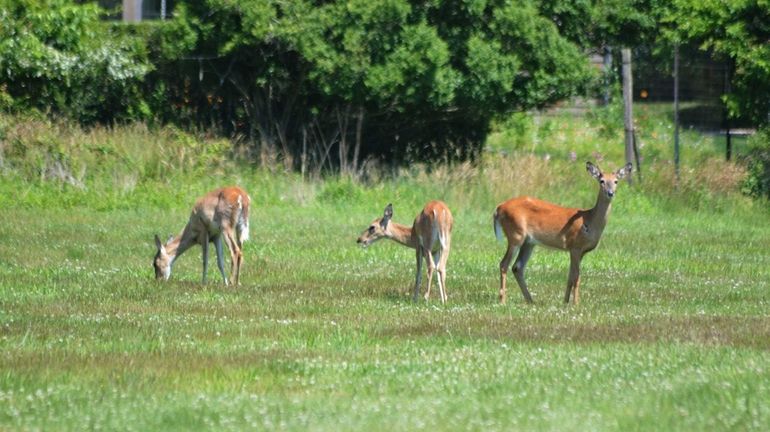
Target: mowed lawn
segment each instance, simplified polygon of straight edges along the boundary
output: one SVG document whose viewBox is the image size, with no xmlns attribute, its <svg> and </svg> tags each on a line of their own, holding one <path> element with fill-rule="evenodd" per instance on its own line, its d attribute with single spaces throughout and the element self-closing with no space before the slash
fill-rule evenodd
<svg viewBox="0 0 770 432">
<path fill-rule="evenodd" d="M 457 207 L 452 250 L 448 266 L 449 305 L 441 306 L 436 288 L 429 302 L 411 303 L 415 263 L 414 252 L 385 239 L 365 250 L 355 244 L 356 237 L 390 200 L 384 196 L 381 202 L 254 205 L 251 218 L 251 241 L 246 244 L 241 287 L 223 286 L 212 255 L 208 285 L 200 285 L 200 248 L 192 249 L 179 260 L 169 283 L 155 283 L 152 270 L 153 233 L 174 234 L 186 223 L 189 205 L 164 211 L 150 206 L 134 210 L 49 209 L 3 209 L 0 227 L 0 429 L 15 430 L 428 430 L 765 430 L 770 424 L 770 223 L 766 212 L 730 214 L 686 210 L 637 212 L 631 205 L 616 205 L 599 248 L 584 258 L 580 306 L 562 304 L 568 269 L 568 254 L 536 247 L 526 275 L 536 304 L 526 306 L 512 276 L 509 280 L 509 304 L 498 306 L 499 263 L 505 246 L 494 239 L 490 208 Z M 410 224 L 420 206 L 395 202 L 395 221 Z"/>
</svg>

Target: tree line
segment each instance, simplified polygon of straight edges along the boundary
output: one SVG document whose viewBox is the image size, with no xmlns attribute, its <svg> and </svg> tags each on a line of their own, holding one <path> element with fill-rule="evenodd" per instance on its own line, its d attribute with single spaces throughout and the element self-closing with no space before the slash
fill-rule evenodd
<svg viewBox="0 0 770 432">
<path fill-rule="evenodd" d="M 95 3 L 66 0 L 0 0 L 0 109 L 21 112 L 34 110 L 86 124 L 139 121 L 212 131 L 240 139 L 253 148 L 274 148 L 292 167 L 358 172 L 367 159 L 394 161 L 474 159 L 478 154 L 493 121 L 515 112 L 545 107 L 575 95 L 594 95 L 603 77 L 588 64 L 588 53 L 613 47 L 644 45 L 663 55 L 679 44 L 694 46 L 733 63 L 731 92 L 723 97 L 730 112 L 766 125 L 770 105 L 770 4 L 764 1 L 670 0 L 428 0 L 317 0 L 213 0 L 177 2 L 170 19 L 130 25 L 102 19 L 107 13 Z"/>
</svg>

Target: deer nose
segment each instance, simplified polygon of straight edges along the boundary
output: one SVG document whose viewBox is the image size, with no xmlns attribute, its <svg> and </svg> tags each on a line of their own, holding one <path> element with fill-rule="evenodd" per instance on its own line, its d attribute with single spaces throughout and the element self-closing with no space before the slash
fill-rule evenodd
<svg viewBox="0 0 770 432">
<path fill-rule="evenodd" d="M 607 194 L 609 198 L 612 198 L 614 195 L 614 191 L 607 191 Z"/>
</svg>

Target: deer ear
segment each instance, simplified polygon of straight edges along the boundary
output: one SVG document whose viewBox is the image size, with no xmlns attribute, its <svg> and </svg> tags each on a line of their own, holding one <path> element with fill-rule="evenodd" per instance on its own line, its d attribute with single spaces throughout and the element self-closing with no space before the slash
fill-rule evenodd
<svg viewBox="0 0 770 432">
<path fill-rule="evenodd" d="M 392 203 L 389 203 L 385 208 L 383 217 L 380 222 L 380 224 L 383 228 L 384 229 L 387 225 L 392 217 L 393 213 Z"/>
<path fill-rule="evenodd" d="M 154 241 L 157 249 L 162 252 L 163 250 L 164 252 L 164 247 L 158 235 L 156 233 L 154 236 Z"/>
<path fill-rule="evenodd" d="M 632 172 L 633 168 L 632 164 L 630 162 L 621 168 L 616 171 L 616 178 L 621 179 L 628 175 Z"/>
<path fill-rule="evenodd" d="M 586 168 L 590 175 L 597 179 L 598 180 L 601 178 L 602 174 L 600 169 L 592 163 L 589 161 L 590 162 L 586 162 Z"/>
</svg>

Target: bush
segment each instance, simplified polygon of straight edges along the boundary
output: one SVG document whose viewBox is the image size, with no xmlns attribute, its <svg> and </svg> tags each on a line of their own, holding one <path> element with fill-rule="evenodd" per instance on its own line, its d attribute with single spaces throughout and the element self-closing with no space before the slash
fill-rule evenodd
<svg viewBox="0 0 770 432">
<path fill-rule="evenodd" d="M 756 198 L 761 198 L 770 199 L 770 128 L 765 128 L 751 139 L 751 144 L 754 147 L 746 158 L 747 174 L 742 185 L 742 191 L 747 195 Z"/>
<path fill-rule="evenodd" d="M 102 11 L 94 4 L 78 4 L 64 0 L 0 0 L 0 82 L 4 83 L 0 89 L 0 106 L 23 111 L 34 109 L 71 118 L 85 124 L 108 123 L 116 120 L 141 119 L 149 116 L 148 107 L 143 101 L 139 85 L 150 69 L 141 44 L 134 38 L 118 34 L 110 24 L 100 21 Z"/>
</svg>

